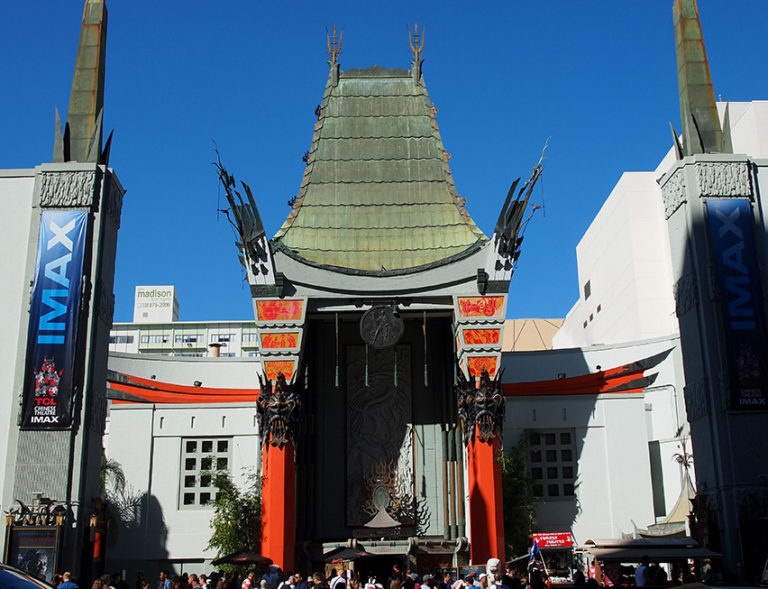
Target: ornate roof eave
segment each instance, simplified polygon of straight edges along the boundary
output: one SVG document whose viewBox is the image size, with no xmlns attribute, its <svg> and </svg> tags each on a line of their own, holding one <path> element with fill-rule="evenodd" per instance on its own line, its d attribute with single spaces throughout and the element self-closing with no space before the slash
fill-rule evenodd
<svg viewBox="0 0 768 589">
<path fill-rule="evenodd" d="M 476 289 L 479 294 L 484 294 L 479 282 L 480 276 L 496 254 L 493 242 L 479 240 L 474 246 L 456 256 L 417 268 L 402 271 L 370 272 L 321 265 L 305 260 L 279 244 L 273 244 L 275 266 L 291 292 L 295 291 L 295 296 L 319 296 L 331 298 L 353 298 L 359 296 L 416 296 L 420 298 L 461 294 Z M 487 282 L 484 287 L 487 292 L 508 292 L 509 280 Z"/>
</svg>

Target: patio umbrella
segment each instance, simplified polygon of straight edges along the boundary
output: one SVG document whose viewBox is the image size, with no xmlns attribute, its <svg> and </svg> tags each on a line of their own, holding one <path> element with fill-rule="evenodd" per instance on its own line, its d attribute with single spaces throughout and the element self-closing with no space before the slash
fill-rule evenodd
<svg viewBox="0 0 768 589">
<path fill-rule="evenodd" d="M 327 563 L 340 563 L 353 561 L 363 557 L 372 556 L 372 554 L 367 552 L 361 548 L 353 548 L 347 546 L 336 548 L 322 555 L 321 561 Z"/>
<path fill-rule="evenodd" d="M 222 564 L 245 565 L 268 564 L 272 563 L 271 559 L 251 551 L 240 551 L 214 560 L 212 563 L 215 566 Z"/>
</svg>

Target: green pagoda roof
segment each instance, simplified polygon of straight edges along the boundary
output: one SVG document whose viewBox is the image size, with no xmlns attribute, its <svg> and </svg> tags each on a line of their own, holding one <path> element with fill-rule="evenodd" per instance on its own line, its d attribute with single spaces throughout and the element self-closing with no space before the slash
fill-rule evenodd
<svg viewBox="0 0 768 589">
<path fill-rule="evenodd" d="M 471 219 L 456 191 L 435 117 L 437 110 L 430 100 L 421 76 L 404 69 L 367 68 L 342 71 L 333 63 L 316 124 L 303 180 L 291 213 L 272 241 L 276 248 L 312 264 L 366 272 L 407 271 L 457 258 L 488 240 Z"/>
</svg>

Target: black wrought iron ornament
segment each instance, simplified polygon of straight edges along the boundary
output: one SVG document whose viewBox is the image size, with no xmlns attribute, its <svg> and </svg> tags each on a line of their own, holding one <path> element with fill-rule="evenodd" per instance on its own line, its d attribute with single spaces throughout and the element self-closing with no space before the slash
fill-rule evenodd
<svg viewBox="0 0 768 589">
<path fill-rule="evenodd" d="M 301 406 L 301 399 L 299 393 L 298 386 L 287 382 L 283 374 L 279 372 L 273 387 L 271 379 L 259 377 L 261 391 L 257 403 L 261 440 L 262 444 L 268 444 L 280 448 L 291 442 L 295 443 L 295 431 Z"/>
<path fill-rule="evenodd" d="M 500 383 L 503 370 L 492 380 L 484 367 L 480 377 L 479 386 L 476 386 L 476 377 L 472 376 L 469 380 L 465 377 L 461 369 L 457 369 L 459 382 L 456 386 L 458 417 L 465 445 L 474 440 L 476 428 L 479 439 L 484 442 L 488 442 L 498 435 L 501 439 L 505 409 L 505 399 Z"/>
</svg>

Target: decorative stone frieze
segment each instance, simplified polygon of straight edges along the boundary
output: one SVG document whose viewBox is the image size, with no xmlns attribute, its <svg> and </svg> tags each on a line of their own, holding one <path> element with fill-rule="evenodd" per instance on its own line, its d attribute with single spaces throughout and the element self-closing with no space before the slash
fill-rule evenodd
<svg viewBox="0 0 768 589">
<path fill-rule="evenodd" d="M 41 174 L 40 205 L 44 207 L 91 207 L 94 200 L 95 189 L 97 184 L 97 171 L 74 171 L 72 172 L 53 172 Z"/>
<path fill-rule="evenodd" d="M 710 413 L 710 404 L 708 392 L 708 383 L 706 377 L 702 377 L 685 385 L 684 390 L 684 395 L 686 406 L 686 410 L 689 421 L 693 421 Z"/>
<path fill-rule="evenodd" d="M 674 286 L 674 294 L 676 305 L 676 314 L 679 319 L 682 316 L 698 304 L 698 292 L 694 272 L 687 272 L 681 276 Z"/>
<path fill-rule="evenodd" d="M 281 371 L 276 377 L 274 385 L 269 377 L 263 378 L 259 375 L 261 390 L 257 403 L 257 407 L 259 418 L 261 442 L 264 445 L 268 444 L 280 448 L 291 442 L 295 443 L 295 432 L 301 404 L 301 400 L 298 390 L 298 386 L 287 382 L 285 377 Z"/>
<path fill-rule="evenodd" d="M 114 295 L 110 289 L 104 288 L 103 285 L 99 292 L 99 299 L 97 303 L 98 313 L 99 319 L 103 321 L 108 328 L 112 327 L 114 307 Z"/>
<path fill-rule="evenodd" d="M 90 391 L 90 398 L 87 400 L 90 407 L 88 421 L 88 426 L 91 431 L 97 433 L 102 433 L 105 427 L 107 408 L 107 401 L 105 391 L 95 388 Z"/>
<path fill-rule="evenodd" d="M 752 194 L 749 170 L 747 162 L 698 162 L 695 167 L 698 189 L 700 196 L 723 197 L 748 197 Z"/>
<path fill-rule="evenodd" d="M 107 213 L 119 230 L 120 227 L 121 212 L 123 199 L 123 193 L 116 182 L 110 180 L 109 187 L 105 196 L 104 206 Z"/>
<path fill-rule="evenodd" d="M 684 177 L 683 169 L 678 169 L 661 188 L 665 211 L 665 218 L 669 219 L 674 212 L 683 204 L 687 201 L 686 192 L 686 185 Z"/>
<path fill-rule="evenodd" d="M 505 397 L 500 385 L 500 374 L 493 381 L 484 367 L 481 372 L 479 387 L 475 386 L 476 380 L 473 376 L 467 380 L 460 369 L 458 373 L 460 381 L 456 388 L 459 423 L 463 433 L 464 443 L 468 444 L 474 440 L 476 428 L 479 439 L 483 442 L 487 442 L 497 436 L 501 437 L 503 425 L 505 408 Z"/>
</svg>

